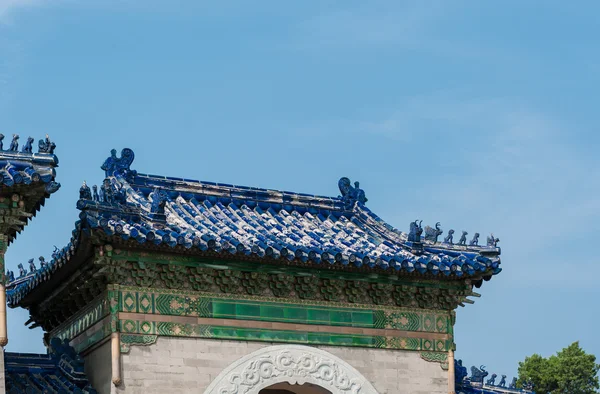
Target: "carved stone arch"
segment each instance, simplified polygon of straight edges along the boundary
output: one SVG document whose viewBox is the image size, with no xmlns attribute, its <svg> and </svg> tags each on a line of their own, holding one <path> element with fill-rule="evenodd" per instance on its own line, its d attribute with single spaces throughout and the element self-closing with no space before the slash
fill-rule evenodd
<svg viewBox="0 0 600 394">
<path fill-rule="evenodd" d="M 378 394 L 369 381 L 354 368 L 343 360 L 325 351 L 313 347 L 297 345 L 279 345 L 264 348 L 247 355 L 233 363 L 219 374 L 207 388 L 204 394 L 258 394 L 260 390 L 278 383 L 300 384 L 309 383 L 325 388 L 335 394 Z"/>
</svg>

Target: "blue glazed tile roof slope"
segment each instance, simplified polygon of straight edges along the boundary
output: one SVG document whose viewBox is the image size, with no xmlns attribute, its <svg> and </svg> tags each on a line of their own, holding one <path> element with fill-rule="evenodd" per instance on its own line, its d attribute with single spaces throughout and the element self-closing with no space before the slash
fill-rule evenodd
<svg viewBox="0 0 600 394">
<path fill-rule="evenodd" d="M 453 244 L 428 241 L 400 231 L 382 220 L 365 206 L 366 198 L 357 182 L 353 188 L 347 178 L 341 178 L 339 185 L 342 197 L 328 197 L 159 176 L 140 174 L 130 168 L 134 155 L 130 149 L 124 149 L 119 159 L 114 152 L 102 167 L 105 171 L 106 178 L 100 187 L 81 186 L 78 208 L 82 211 L 70 244 L 55 255 L 53 260 L 43 269 L 17 279 L 10 285 L 9 300 L 13 306 L 29 291 L 48 278 L 50 273 L 69 259 L 77 245 L 79 231 L 95 231 L 118 240 L 133 242 L 138 245 L 153 245 L 191 249 L 198 253 L 215 252 L 247 259 L 277 261 L 294 261 L 298 263 L 362 267 L 409 275 L 426 275 L 442 278 L 472 277 L 480 281 L 500 272 L 500 250 L 494 243 L 486 246 Z M 411 223 L 411 231 L 423 231 L 417 223 Z"/>
<path fill-rule="evenodd" d="M 53 339 L 49 354 L 42 355 L 38 354 L 5 353 L 5 381 L 7 394 L 36 393 L 70 393 L 93 394 L 97 393 L 92 387 L 84 372 L 83 361 L 68 344 L 61 343 L 59 339 Z"/>
<path fill-rule="evenodd" d="M 9 243 L 13 241 L 17 233 L 21 231 L 27 222 L 37 211 L 44 204 L 44 200 L 61 187 L 55 180 L 56 173 L 55 169 L 58 165 L 58 159 L 54 154 L 55 144 L 51 142 L 48 136 L 44 139 L 39 141 L 38 153 L 33 153 L 33 138 L 29 137 L 27 141 L 19 150 L 18 135 L 14 135 L 8 150 L 4 150 L 4 135 L 0 134 L 0 195 L 2 199 L 0 202 L 8 205 L 12 204 L 27 213 L 19 223 L 12 223 L 7 232 Z M 17 195 L 27 197 L 18 203 L 14 200 L 7 203 L 6 199 Z"/>
</svg>

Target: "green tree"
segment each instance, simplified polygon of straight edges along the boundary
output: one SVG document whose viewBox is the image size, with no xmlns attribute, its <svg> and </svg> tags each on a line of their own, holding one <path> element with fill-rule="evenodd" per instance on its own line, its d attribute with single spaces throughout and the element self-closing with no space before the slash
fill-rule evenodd
<svg viewBox="0 0 600 394">
<path fill-rule="evenodd" d="M 524 361 L 519 363 L 518 376 L 519 374 L 518 384 L 521 388 L 524 382 L 530 381 L 534 383 L 536 392 L 540 394 L 596 394 L 600 388 L 598 373 L 600 365 L 596 364 L 596 356 L 587 353 L 579 346 L 579 342 L 575 342 L 560 351 L 555 355 L 545 358 L 537 354 L 527 357 Z"/>
</svg>

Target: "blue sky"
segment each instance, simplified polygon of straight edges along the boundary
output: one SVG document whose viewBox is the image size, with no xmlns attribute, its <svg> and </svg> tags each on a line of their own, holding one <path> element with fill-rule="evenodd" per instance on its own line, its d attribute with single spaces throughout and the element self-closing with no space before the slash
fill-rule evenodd
<svg viewBox="0 0 600 394">
<path fill-rule="evenodd" d="M 518 361 L 535 352 L 548 356 L 578 339 L 587 351 L 600 355 L 600 341 L 597 336 L 600 262 L 595 250 L 600 229 L 600 209 L 598 88 L 600 81 L 600 7 L 597 2 L 531 1 L 345 1 L 257 2 L 151 1 L 0 0 L 0 132 L 40 138 L 47 132 L 58 145 L 58 179 L 63 185 L 8 251 L 6 258 L 9 269 L 67 243 L 78 213 L 75 207 L 80 182 L 99 183 L 103 175 L 100 166 L 112 148 L 132 147 L 137 155 L 134 168 L 142 172 L 335 196 L 341 175 L 360 181 L 369 199 L 368 207 L 392 224 L 404 230 L 417 217 L 430 224 L 441 221 L 443 228 L 496 234 L 501 240 L 504 271 L 481 289 L 482 299 L 457 311 L 457 356 L 470 366 L 483 364 L 496 373 L 515 374 Z M 42 331 L 25 329 L 28 311 L 9 311 L 9 351 L 42 352 Z"/>
</svg>

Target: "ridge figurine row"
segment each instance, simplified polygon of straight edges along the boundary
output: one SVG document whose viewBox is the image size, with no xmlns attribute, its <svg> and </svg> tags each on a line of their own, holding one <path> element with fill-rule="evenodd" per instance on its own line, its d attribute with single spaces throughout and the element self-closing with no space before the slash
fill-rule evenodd
<svg viewBox="0 0 600 394">
<path fill-rule="evenodd" d="M 496 382 L 497 374 L 492 374 L 490 378 L 484 384 L 484 380 L 490 373 L 484 369 L 487 368 L 483 365 L 478 368 L 473 366 L 471 368 L 471 375 L 469 378 L 468 375 L 467 368 L 462 365 L 462 360 L 455 360 L 455 378 L 457 389 L 463 389 L 468 386 L 481 388 L 484 386 L 500 388 L 512 391 L 509 392 L 522 393 L 532 393 L 534 388 L 532 383 L 528 381 L 522 384 L 522 389 L 517 388 L 517 379 L 515 376 L 507 387 L 506 375 L 501 375 L 501 380 L 497 385 Z"/>
<path fill-rule="evenodd" d="M 34 258 L 28 259 L 29 268 L 29 272 L 25 269 L 22 263 L 18 264 L 19 274 L 18 279 L 29 274 L 36 272 L 37 268 L 34 262 Z M 6 273 L 6 277 L 8 282 L 13 282 L 15 279 L 15 275 L 13 271 L 7 270 Z M 39 260 L 40 264 L 40 268 L 44 268 L 44 267 L 48 266 L 48 262 L 46 262 L 44 257 L 40 255 Z"/>
<path fill-rule="evenodd" d="M 440 222 L 436 222 L 435 227 L 426 226 L 424 230 L 421 226 L 422 221 L 416 220 L 410 223 L 410 230 L 408 236 L 408 242 L 421 243 L 421 235 L 425 232 L 424 240 L 436 243 L 438 243 L 438 238 L 444 233 L 440 226 Z M 451 228 L 444 239 L 443 243 L 451 245 L 454 245 L 454 236 L 455 230 Z M 497 247 L 497 245 L 500 240 L 492 234 L 487 238 L 487 247 Z M 461 237 L 456 245 L 463 246 L 467 246 L 467 239 L 468 231 L 462 231 Z M 476 232 L 468 244 L 470 246 L 479 246 L 479 240 L 480 234 Z"/>
<path fill-rule="evenodd" d="M 93 185 L 91 189 L 84 180 L 79 192 L 79 198 L 83 200 L 88 200 L 96 202 L 104 202 L 108 203 L 121 202 L 126 202 L 126 191 L 122 188 L 115 190 L 109 178 L 105 178 L 100 188 L 96 185 Z"/>
<path fill-rule="evenodd" d="M 38 153 L 44 153 L 53 154 L 56 147 L 55 143 L 51 141 L 47 133 L 44 139 L 39 140 L 38 147 Z M 13 134 L 12 140 L 9 146 L 8 151 L 15 152 L 19 152 L 19 138 L 20 138 L 18 134 Z M 34 140 L 32 137 L 28 137 L 27 141 L 23 146 L 21 152 L 24 153 L 33 153 L 33 144 Z M 4 150 L 3 141 L 5 137 L 4 135 L 0 133 L 0 151 Z"/>
</svg>

